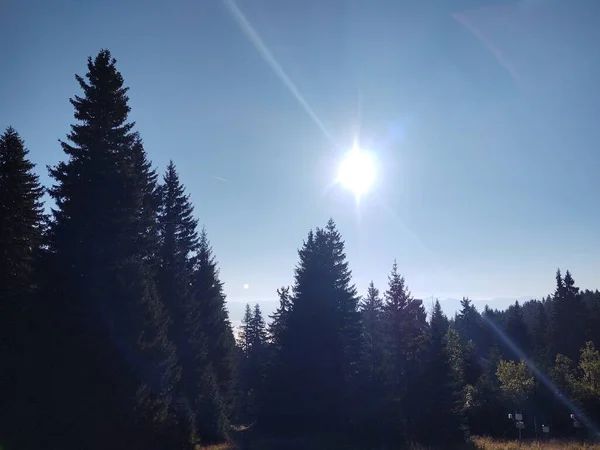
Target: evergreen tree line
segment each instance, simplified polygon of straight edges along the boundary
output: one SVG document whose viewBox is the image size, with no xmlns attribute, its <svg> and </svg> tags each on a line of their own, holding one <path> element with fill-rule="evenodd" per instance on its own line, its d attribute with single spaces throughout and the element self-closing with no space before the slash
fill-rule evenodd
<svg viewBox="0 0 600 450">
<path fill-rule="evenodd" d="M 240 334 L 242 391 L 246 402 L 245 419 L 268 433 L 282 433 L 344 436 L 350 441 L 367 443 L 374 448 L 388 448 L 416 442 L 438 448 L 458 447 L 473 434 L 504 438 L 518 436 L 515 415 L 522 414 L 524 423 L 523 436 L 543 438 L 545 426 L 552 437 L 597 437 L 600 420 L 600 354 L 594 344 L 600 342 L 600 291 L 579 290 L 568 270 L 564 275 L 557 271 L 555 292 L 542 299 L 515 303 L 502 312 L 485 306 L 481 314 L 467 297 L 462 299 L 460 311 L 450 320 L 442 311 L 440 301 L 433 302 L 428 315 L 421 300 L 413 298 L 396 262 L 392 266 L 386 289 L 382 294 L 372 281 L 364 297 L 359 299 L 352 284 L 340 236 L 331 220 L 325 228 L 310 232 L 299 253 L 300 258 L 293 286 L 279 289 L 280 305 L 266 326 L 257 304 L 252 312 L 248 305 Z"/>
<path fill-rule="evenodd" d="M 364 297 L 358 295 L 344 250 L 344 242 L 333 221 L 309 232 L 300 249 L 292 286 L 278 289 L 279 305 L 267 324 L 259 308 L 247 306 L 236 345 L 214 254 L 205 230 L 198 227 L 191 201 L 171 161 L 161 179 L 152 167 L 134 123 L 129 121 L 128 91 L 109 51 L 105 50 L 89 60 L 86 77 L 75 76 L 83 93 L 71 98 L 76 120 L 62 146 L 66 159 L 49 168 L 53 206 L 46 216 L 42 199 L 44 193 L 19 133 L 9 127 L 0 138 L 0 359 L 3 365 L 0 374 L 0 442 L 5 448 L 92 449 L 182 449 L 228 439 L 233 421 L 250 424 L 257 433 L 286 436 L 303 436 L 361 443 L 359 448 L 396 448 L 412 441 L 443 449 L 464 442 L 470 434 L 506 436 L 516 431 L 507 413 L 523 413 L 526 436 L 541 432 L 541 424 L 549 425 L 555 437 L 576 432 L 569 415 L 574 412 L 588 430 L 600 420 L 600 356 L 594 345 L 600 343 L 600 292 L 578 289 L 570 272 L 556 272 L 556 292 L 543 299 L 514 304 L 504 311 L 485 308 L 480 313 L 467 297 L 453 319 L 445 316 L 438 301 L 429 306 L 413 296 L 395 261 L 383 292 L 371 282 Z"/>
</svg>

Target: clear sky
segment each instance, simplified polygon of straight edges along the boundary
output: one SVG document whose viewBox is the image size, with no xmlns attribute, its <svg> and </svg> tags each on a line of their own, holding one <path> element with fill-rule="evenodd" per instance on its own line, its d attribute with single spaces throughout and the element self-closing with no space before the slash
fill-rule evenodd
<svg viewBox="0 0 600 450">
<path fill-rule="evenodd" d="M 371 279 L 383 289 L 394 257 L 416 297 L 454 298 L 468 296 L 476 299 L 538 297 L 553 291 L 555 268 L 570 268 L 580 287 L 600 288 L 600 2 L 584 0 L 471 1 L 331 0 L 188 0 L 157 1 L 3 0 L 0 6 L 0 127 L 13 125 L 23 137 L 45 185 L 49 183 L 45 167 L 64 158 L 59 145 L 74 120 L 69 98 L 80 92 L 73 75 L 86 73 L 86 58 L 105 47 L 112 51 L 130 89 L 132 115 L 154 165 L 162 171 L 172 157 L 194 202 L 198 218 L 206 225 L 220 265 L 233 320 L 239 320 L 245 301 L 260 302 L 268 313 L 275 305 L 277 286 L 292 284 L 297 251 L 308 231 L 333 217 L 343 235 L 356 285 L 362 293 Z M 381 167 L 376 188 L 356 207 L 353 195 L 332 184 L 342 152 L 349 148 L 360 130 L 360 143 L 377 154 Z"/>
</svg>

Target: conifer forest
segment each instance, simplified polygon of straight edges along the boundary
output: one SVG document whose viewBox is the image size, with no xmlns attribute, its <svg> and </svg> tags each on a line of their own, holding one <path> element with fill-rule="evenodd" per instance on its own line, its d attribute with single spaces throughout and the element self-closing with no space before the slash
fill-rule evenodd
<svg viewBox="0 0 600 450">
<path fill-rule="evenodd" d="M 3 449 L 96 450 L 142 450 L 187 449 L 234 440 L 242 427 L 254 435 L 285 439 L 299 436 L 332 443 L 329 448 L 392 449 L 420 443 L 426 448 L 460 448 L 475 436 L 540 438 L 597 439 L 600 427 L 600 291 L 580 288 L 567 266 L 547 275 L 556 279 L 555 290 L 543 298 L 513 304 L 505 310 L 479 309 L 465 296 L 455 317 L 446 317 L 439 303 L 415 299 L 402 272 L 408 261 L 390 261 L 387 286 L 355 286 L 340 232 L 332 219 L 298 237 L 298 265 L 288 268 L 294 284 L 278 288 L 279 305 L 274 314 L 266 318 L 258 305 L 248 305 L 239 331 L 232 327 L 219 274 L 218 249 L 211 246 L 210 231 L 201 226 L 203 217 L 179 178 L 175 161 L 159 171 L 151 164 L 135 124 L 129 120 L 128 88 L 110 51 L 103 50 L 88 59 L 85 74 L 75 76 L 80 89 L 69 99 L 74 111 L 71 131 L 59 141 L 64 157 L 48 169 L 52 184 L 42 187 L 28 154 L 27 138 L 7 124 L 0 138 L 0 399 L 0 444 Z"/>
</svg>

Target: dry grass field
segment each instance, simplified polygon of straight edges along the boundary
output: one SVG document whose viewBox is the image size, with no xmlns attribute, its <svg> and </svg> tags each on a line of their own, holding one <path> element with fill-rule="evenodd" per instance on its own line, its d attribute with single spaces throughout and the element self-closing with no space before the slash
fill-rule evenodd
<svg viewBox="0 0 600 450">
<path fill-rule="evenodd" d="M 502 441 L 485 438 L 474 437 L 471 445 L 465 446 L 465 449 L 474 450 L 600 450 L 600 444 L 585 444 L 572 442 L 553 440 L 533 442 L 522 442 L 520 446 L 517 441 Z M 233 444 L 222 444 L 204 447 L 201 447 L 197 450 L 244 450 L 244 446 L 237 446 Z M 262 449 L 274 449 L 279 448 L 282 450 L 289 448 L 287 444 L 278 445 L 272 442 L 264 446 L 258 444 L 250 448 Z M 411 450 L 438 450 L 436 449 L 428 449 L 424 447 L 412 447 Z M 316 447 L 309 446 L 305 449 L 310 450 Z M 330 450 L 337 450 L 334 447 Z"/>
<path fill-rule="evenodd" d="M 396 450 L 389 448 L 378 448 L 366 446 L 354 446 L 327 444 L 320 439 L 308 437 L 282 440 L 263 436 L 259 437 L 253 434 L 249 427 L 236 427 L 234 431 L 234 442 L 207 446 L 200 446 L 196 450 Z M 593 444 L 564 440 L 543 440 L 535 441 L 525 440 L 520 443 L 515 440 L 500 440 L 483 437 L 473 437 L 470 443 L 464 445 L 464 450 L 600 450 L 600 443 Z M 443 448 L 416 446 L 410 446 L 405 450 L 443 450 Z"/>
<path fill-rule="evenodd" d="M 576 442 L 572 442 L 555 440 L 548 440 L 533 442 L 523 442 L 520 447 L 517 441 L 499 441 L 487 438 L 480 438 L 474 437 L 473 442 L 476 449 L 485 450 L 570 450 L 600 450 L 600 444 L 584 444 Z"/>
</svg>

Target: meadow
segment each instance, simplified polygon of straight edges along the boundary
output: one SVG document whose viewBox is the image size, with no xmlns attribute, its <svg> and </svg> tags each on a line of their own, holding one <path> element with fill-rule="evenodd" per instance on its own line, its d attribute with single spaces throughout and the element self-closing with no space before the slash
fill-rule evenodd
<svg viewBox="0 0 600 450">
<path fill-rule="evenodd" d="M 471 443 L 464 445 L 464 450 L 600 450 L 600 444 L 593 444 L 561 440 L 551 440 L 523 441 L 520 443 L 515 440 L 500 440 L 483 437 L 473 437 Z M 258 449 L 262 450 L 279 449 L 308 449 L 331 450 L 351 447 L 325 446 L 321 446 L 321 444 L 310 444 L 305 440 L 287 441 L 263 440 L 252 443 L 242 441 L 235 443 L 222 444 L 204 447 L 200 447 L 199 450 L 235 450 Z M 411 446 L 406 450 L 438 450 L 431 447 L 416 446 Z M 387 449 L 379 449 L 367 447 L 372 450 L 389 450 Z M 361 450 L 366 450 L 366 447 L 360 447 Z"/>
</svg>

